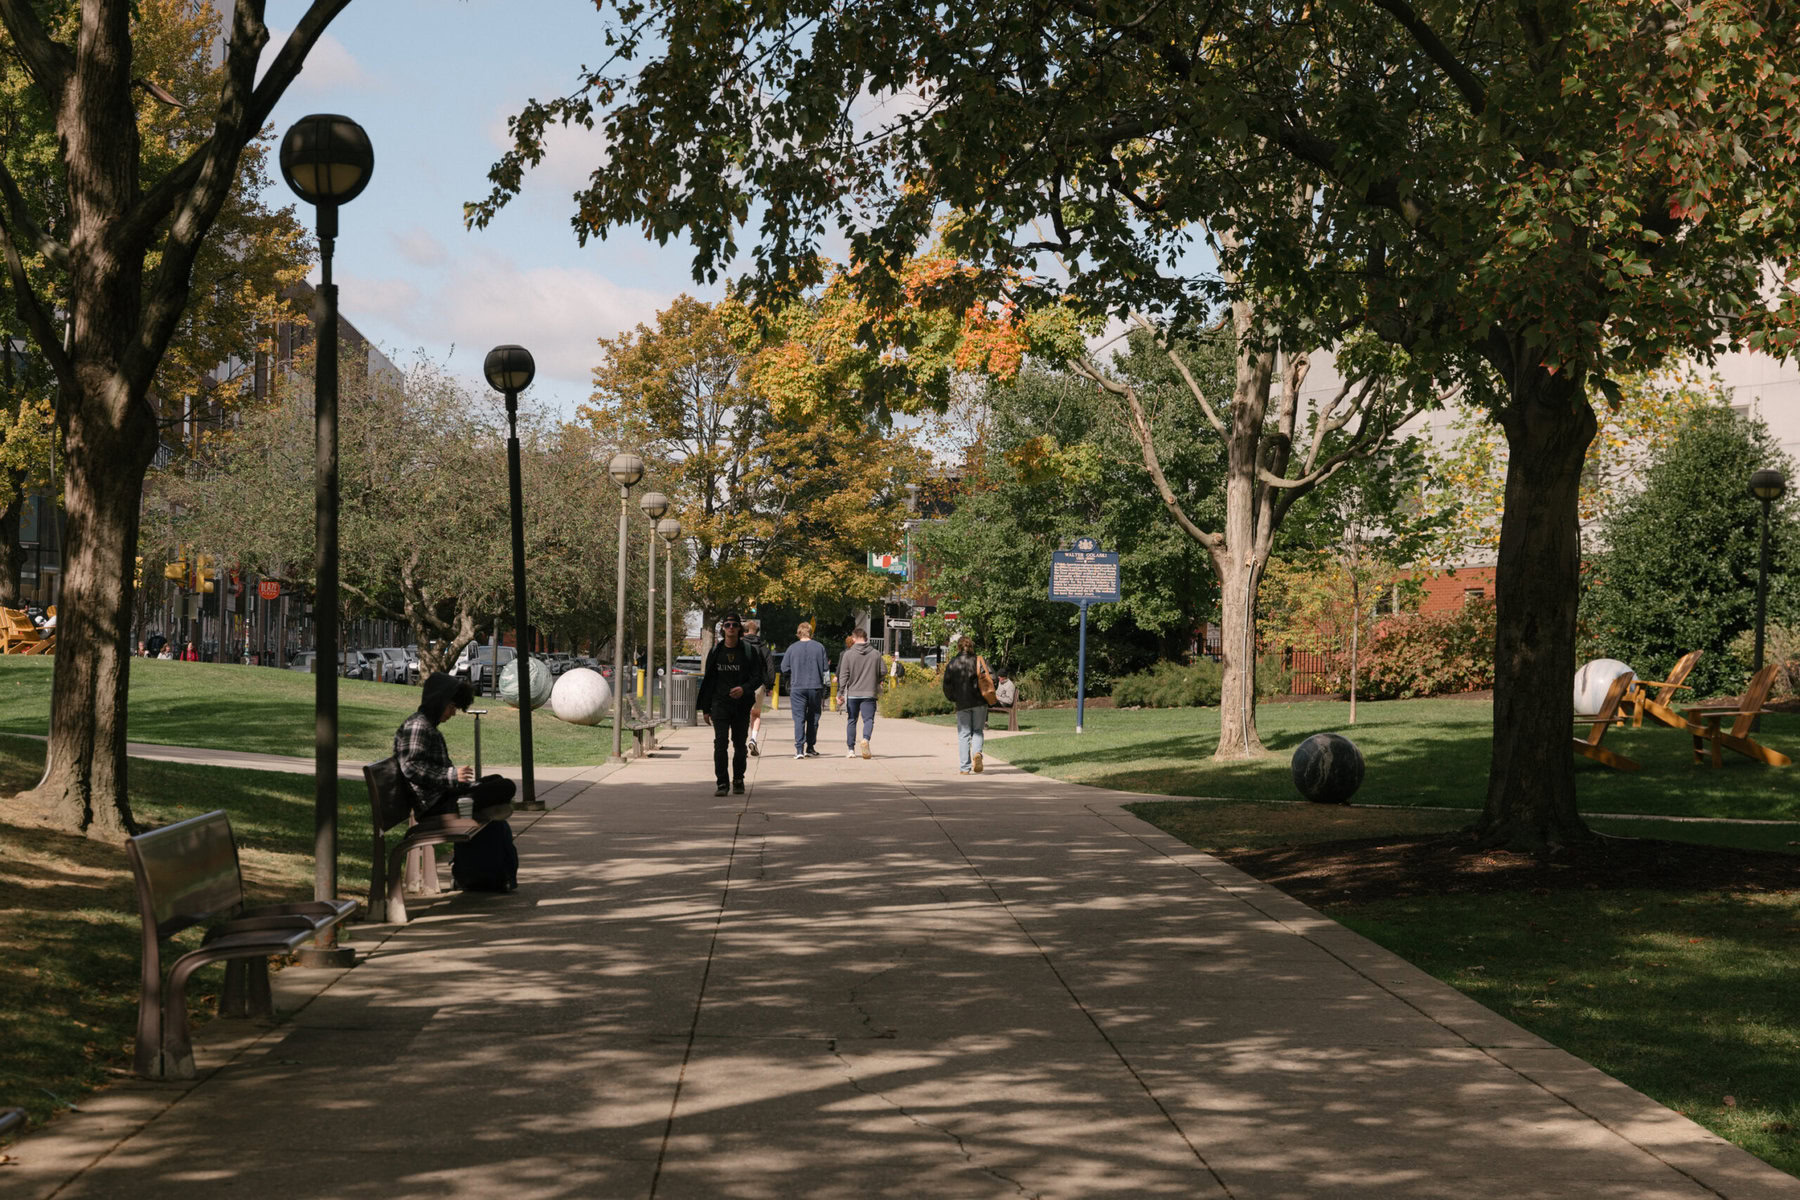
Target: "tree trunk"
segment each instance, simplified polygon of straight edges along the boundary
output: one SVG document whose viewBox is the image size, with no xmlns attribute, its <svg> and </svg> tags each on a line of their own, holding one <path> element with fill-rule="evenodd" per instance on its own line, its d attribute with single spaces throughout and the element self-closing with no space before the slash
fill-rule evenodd
<svg viewBox="0 0 1800 1200">
<path fill-rule="evenodd" d="M 1220 703 L 1220 734 L 1214 760 L 1239 760 L 1264 755 L 1256 727 L 1254 595 L 1261 571 L 1240 561 L 1217 561 L 1221 591 L 1221 645 L 1223 676 Z"/>
<path fill-rule="evenodd" d="M 1485 845 L 1540 852 L 1593 837 L 1577 813 L 1571 749 L 1579 563 L 1578 490 L 1585 454 L 1598 425 L 1580 381 L 1533 366 L 1501 373 L 1514 379 L 1513 394 L 1499 417 L 1507 439 L 1509 455 L 1496 582 L 1497 619 L 1492 754 L 1486 807 L 1476 826 L 1477 838 Z"/>
<path fill-rule="evenodd" d="M 147 414 L 123 422 L 123 432 L 100 411 L 110 405 L 72 405 L 65 443 L 67 516 L 46 776 L 38 788 L 20 799 L 41 805 L 57 828 L 105 841 L 119 841 L 137 830 L 128 801 L 126 731 L 133 582 L 143 480 L 157 443 Z M 135 411 L 148 414 L 140 401 Z"/>
</svg>

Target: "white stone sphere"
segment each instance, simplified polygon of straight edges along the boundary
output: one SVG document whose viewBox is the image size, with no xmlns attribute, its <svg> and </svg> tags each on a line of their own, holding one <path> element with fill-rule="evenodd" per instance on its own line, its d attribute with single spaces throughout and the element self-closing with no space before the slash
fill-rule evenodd
<svg viewBox="0 0 1800 1200">
<path fill-rule="evenodd" d="M 1574 711 L 1578 714 L 1595 714 L 1599 712 L 1614 681 L 1621 675 L 1635 675 L 1634 670 L 1622 661 L 1611 659 L 1597 659 L 1584 664 L 1576 674 L 1574 684 Z"/>
<path fill-rule="evenodd" d="M 550 703 L 555 716 L 568 723 L 586 726 L 597 725 L 609 715 L 613 702 L 612 690 L 608 681 L 597 671 L 587 668 L 572 668 L 557 679 L 550 697 Z"/>
<path fill-rule="evenodd" d="M 553 678 L 546 664 L 534 657 L 523 660 L 529 662 L 531 695 L 533 710 L 542 706 L 550 699 Z M 498 685 L 500 698 L 510 706 L 517 708 L 519 704 L 518 666 L 521 659 L 516 658 L 501 668 Z"/>
</svg>

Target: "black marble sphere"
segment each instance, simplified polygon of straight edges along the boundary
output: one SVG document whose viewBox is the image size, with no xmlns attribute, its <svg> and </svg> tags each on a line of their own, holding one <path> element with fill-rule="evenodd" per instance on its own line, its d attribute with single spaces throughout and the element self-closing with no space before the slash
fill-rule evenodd
<svg viewBox="0 0 1800 1200">
<path fill-rule="evenodd" d="M 1361 751 L 1352 741 L 1336 733 L 1319 733 L 1307 738 L 1296 750 L 1292 759 L 1292 773 L 1295 786 L 1304 798 L 1315 803 L 1348 803 L 1363 781 L 1366 766 Z"/>
</svg>

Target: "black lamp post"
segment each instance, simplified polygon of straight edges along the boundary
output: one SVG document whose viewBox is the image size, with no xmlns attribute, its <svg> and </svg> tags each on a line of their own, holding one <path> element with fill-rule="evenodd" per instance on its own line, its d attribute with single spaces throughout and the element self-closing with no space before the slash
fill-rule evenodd
<svg viewBox="0 0 1800 1200">
<path fill-rule="evenodd" d="M 672 622 L 673 572 L 673 549 L 675 540 L 679 537 L 681 528 L 678 520 L 672 517 L 665 517 L 656 523 L 656 532 L 665 540 L 665 667 L 667 675 L 664 691 L 664 719 L 673 725 L 672 700 L 673 683 Z"/>
<path fill-rule="evenodd" d="M 1759 469 L 1751 474 L 1748 485 L 1749 494 L 1762 504 L 1761 542 L 1756 607 L 1753 661 L 1753 671 L 1760 671 L 1764 664 L 1765 627 L 1767 586 L 1771 554 L 1770 531 L 1770 506 L 1785 494 L 1786 482 L 1783 472 L 1776 469 Z"/>
<path fill-rule="evenodd" d="M 638 505 L 649 519 L 651 535 L 646 539 L 648 554 L 648 574 L 644 688 L 645 713 L 654 717 L 655 709 L 652 692 L 654 673 L 654 628 L 656 589 L 656 523 L 669 510 L 669 501 L 664 493 L 653 491 L 641 495 Z M 665 661 L 665 667 L 672 666 L 672 662 Z M 649 744 L 654 745 L 653 733 Z"/>
<path fill-rule="evenodd" d="M 316 113 L 299 119 L 284 135 L 278 158 L 284 179 L 299 198 L 315 206 L 321 259 L 321 286 L 317 289 L 314 316 L 317 345 L 315 388 L 315 620 L 318 648 L 315 659 L 315 900 L 337 899 L 337 851 L 338 747 L 337 680 L 340 665 L 338 617 L 338 302 L 331 272 L 338 208 L 363 192 L 372 172 L 373 152 L 365 131 L 347 116 Z M 337 945 L 335 928 L 323 934 L 299 955 L 302 966 L 343 967 L 354 964 L 354 951 Z"/>
<path fill-rule="evenodd" d="M 643 459 L 634 453 L 623 452 L 613 455 L 607 471 L 620 489 L 620 503 L 613 686 L 614 697 L 613 750 L 608 762 L 623 763 L 622 730 L 624 722 L 624 691 L 623 684 L 625 612 L 626 595 L 628 492 L 642 477 L 644 469 Z"/>
<path fill-rule="evenodd" d="M 531 671 L 523 528 L 520 448 L 516 426 L 518 393 L 530 384 L 536 371 L 531 353 L 520 345 L 495 346 L 484 359 L 484 374 L 491 387 L 504 394 L 509 430 L 507 445 L 509 478 L 516 651 L 515 663 L 519 692 L 522 785 L 518 809 L 540 812 L 545 806 L 535 797 L 532 721 Z"/>
</svg>

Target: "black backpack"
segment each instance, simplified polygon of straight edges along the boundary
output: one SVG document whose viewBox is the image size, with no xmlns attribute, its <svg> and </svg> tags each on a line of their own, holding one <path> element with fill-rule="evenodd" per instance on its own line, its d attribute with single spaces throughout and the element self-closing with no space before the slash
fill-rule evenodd
<svg viewBox="0 0 1800 1200">
<path fill-rule="evenodd" d="M 452 875 L 457 887 L 467 891 L 508 891 L 516 887 L 519 860 L 509 823 L 502 820 L 486 823 L 470 839 L 455 846 L 452 858 Z"/>
</svg>

